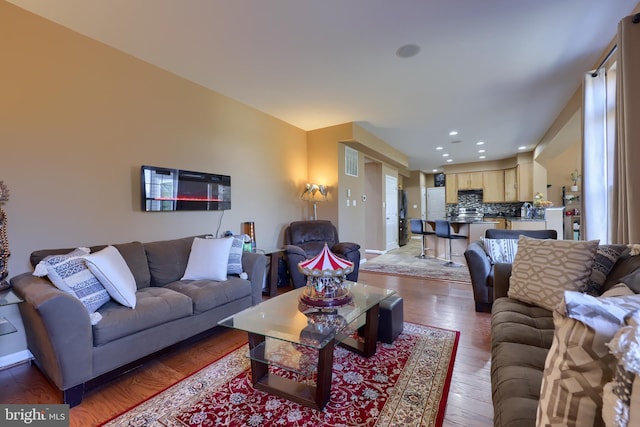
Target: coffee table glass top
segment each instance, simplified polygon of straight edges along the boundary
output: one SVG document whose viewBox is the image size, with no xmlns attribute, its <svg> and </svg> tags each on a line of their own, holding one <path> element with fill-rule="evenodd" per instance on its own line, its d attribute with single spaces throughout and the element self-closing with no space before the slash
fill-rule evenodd
<svg viewBox="0 0 640 427">
<path fill-rule="evenodd" d="M 344 284 L 350 291 L 353 298 L 351 302 L 342 306 L 321 309 L 300 304 L 299 299 L 300 294 L 304 288 L 300 288 L 272 298 L 220 321 L 219 325 L 228 327 L 317 349 L 321 349 L 330 341 L 334 339 L 348 326 L 359 318 L 363 321 L 365 312 L 389 296 L 395 294 L 394 290 L 384 289 L 348 281 Z"/>
</svg>

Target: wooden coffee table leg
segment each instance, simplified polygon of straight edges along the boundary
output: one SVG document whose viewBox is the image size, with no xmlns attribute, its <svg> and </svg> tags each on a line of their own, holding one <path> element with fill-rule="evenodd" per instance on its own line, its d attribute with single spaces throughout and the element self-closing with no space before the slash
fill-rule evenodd
<svg viewBox="0 0 640 427">
<path fill-rule="evenodd" d="M 330 399 L 330 395 L 332 380 L 333 355 L 334 347 L 335 347 L 334 340 L 331 340 L 326 346 L 319 351 L 319 354 L 316 385 L 316 395 L 315 399 L 319 408 L 322 409 Z"/>
<path fill-rule="evenodd" d="M 366 323 L 358 332 L 362 335 L 364 342 L 361 342 L 351 337 L 348 337 L 341 342 L 340 345 L 352 351 L 365 357 L 370 357 L 376 353 L 376 345 L 378 337 L 378 326 L 379 304 L 376 304 L 366 312 Z"/>
<path fill-rule="evenodd" d="M 252 381 L 254 388 L 298 403 L 321 411 L 329 401 L 331 392 L 334 341 L 329 342 L 325 347 L 319 350 L 316 386 L 305 384 L 270 373 L 264 352 L 264 346 L 259 346 L 266 340 L 264 335 L 249 333 L 249 346 L 252 353 L 251 364 Z"/>
</svg>

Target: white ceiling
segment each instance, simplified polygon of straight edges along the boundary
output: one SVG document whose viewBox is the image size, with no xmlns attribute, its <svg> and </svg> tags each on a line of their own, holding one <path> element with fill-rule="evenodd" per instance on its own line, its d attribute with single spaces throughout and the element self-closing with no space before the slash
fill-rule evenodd
<svg viewBox="0 0 640 427">
<path fill-rule="evenodd" d="M 485 141 L 486 161 L 513 156 L 521 144 L 532 150 L 579 86 L 584 73 L 597 62 L 616 33 L 618 21 L 632 12 L 638 0 L 483 0 L 52 0 L 9 0 L 15 4 L 62 25 L 307 130 L 354 121 L 409 156 L 409 169 L 429 171 L 447 164 L 441 154 L 448 153 L 454 164 L 479 161 L 477 141 Z M 418 44 L 420 52 L 412 58 L 399 58 L 395 52 L 405 44 Z M 459 130 L 459 135 L 450 137 L 449 130 Z"/>
</svg>

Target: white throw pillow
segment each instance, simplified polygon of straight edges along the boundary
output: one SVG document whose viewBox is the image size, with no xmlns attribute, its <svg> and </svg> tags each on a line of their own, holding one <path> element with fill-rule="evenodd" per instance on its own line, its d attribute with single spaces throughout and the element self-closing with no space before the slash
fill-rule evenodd
<svg viewBox="0 0 640 427">
<path fill-rule="evenodd" d="M 193 242 L 185 273 L 181 280 L 206 280 L 223 281 L 227 280 L 227 267 L 231 246 L 233 242 L 233 237 L 217 239 L 205 239 L 196 237 Z"/>
<path fill-rule="evenodd" d="M 591 273 L 599 240 L 585 241 L 555 240 L 549 239 L 535 239 L 524 236 L 520 236 L 516 255 L 514 260 L 508 293 L 509 297 L 515 299 L 551 310 L 557 307 L 562 300 L 565 290 L 584 290 Z"/>
<path fill-rule="evenodd" d="M 84 257 L 90 270 L 99 280 L 112 298 L 121 304 L 134 309 L 136 305 L 136 292 L 137 288 L 135 279 L 126 262 L 118 250 L 112 246 L 108 246 L 102 250 Z"/>
</svg>

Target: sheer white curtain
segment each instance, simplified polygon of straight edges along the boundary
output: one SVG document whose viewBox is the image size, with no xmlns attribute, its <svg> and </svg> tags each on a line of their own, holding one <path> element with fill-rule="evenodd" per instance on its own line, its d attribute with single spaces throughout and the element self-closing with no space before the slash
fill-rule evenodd
<svg viewBox="0 0 640 427">
<path fill-rule="evenodd" d="M 582 238 L 588 240 L 599 239 L 601 243 L 611 243 L 612 237 L 612 210 L 614 159 L 614 153 L 616 137 L 615 133 L 616 71 L 616 62 L 586 74 L 584 79 L 583 102 L 583 160 L 582 175 L 583 187 Z"/>
</svg>

